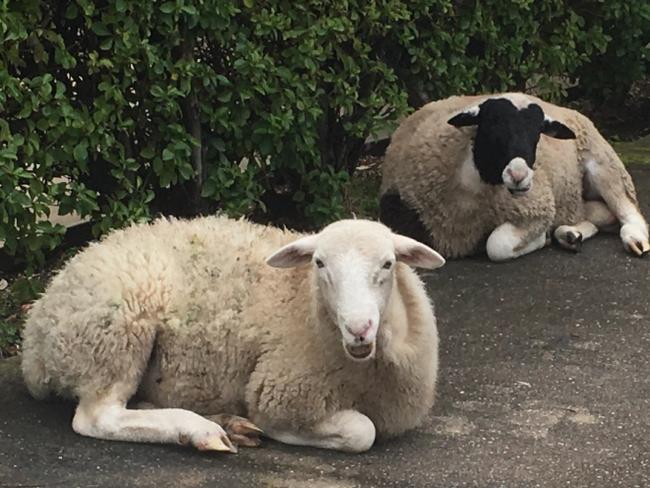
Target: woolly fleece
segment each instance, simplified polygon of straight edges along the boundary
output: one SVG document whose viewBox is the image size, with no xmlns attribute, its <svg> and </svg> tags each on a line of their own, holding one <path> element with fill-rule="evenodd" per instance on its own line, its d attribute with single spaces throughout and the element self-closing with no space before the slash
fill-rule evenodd
<svg viewBox="0 0 650 488">
<path fill-rule="evenodd" d="M 420 280 L 410 267 L 397 262 L 393 292 L 379 328 L 376 357 L 366 362 L 353 362 L 344 354 L 339 331 L 319 305 L 312 281 L 312 265 L 289 269 L 275 269 L 265 264 L 266 257 L 301 235 L 273 228 L 215 216 L 189 220 L 161 220 L 116 231 L 71 259 L 31 309 L 24 330 L 23 374 L 32 395 L 41 398 L 52 392 L 69 397 L 99 397 L 123 390 L 125 402 L 131 395 L 160 407 L 180 407 L 206 415 L 226 413 L 246 416 L 262 427 L 302 429 L 309 427 L 340 410 L 355 409 L 371 418 L 380 436 L 396 435 L 419 424 L 433 403 L 438 364 L 438 339 L 433 309 Z M 363 246 L 379 235 L 388 235 L 389 229 L 378 223 L 356 220 L 346 246 Z"/>
<path fill-rule="evenodd" d="M 593 159 L 602 175 L 601 181 L 608 182 L 599 191 L 609 206 L 629 200 L 638 209 L 637 197 L 632 180 L 618 156 L 588 118 L 576 111 L 551 104 L 532 96 L 518 93 L 507 93 L 494 95 L 472 96 L 456 96 L 429 103 L 403 121 L 393 135 L 384 160 L 381 194 L 397 192 L 404 201 L 418 213 L 431 238 L 429 244 L 446 257 L 460 257 L 473 254 L 481 250 L 489 233 L 506 221 L 526 229 L 529 240 L 558 225 L 574 225 L 584 220 L 583 179 L 586 163 Z M 455 128 L 446 121 L 457 113 L 486 99 L 506 97 L 521 101 L 522 97 L 540 105 L 544 113 L 570 127 L 576 134 L 576 140 L 560 140 L 542 135 L 537 147 L 534 180 L 530 192 L 522 197 L 513 198 L 504 185 L 493 186 L 480 182 L 477 189 L 466 188 L 455 175 L 457 167 L 470 157 L 475 127 Z"/>
</svg>

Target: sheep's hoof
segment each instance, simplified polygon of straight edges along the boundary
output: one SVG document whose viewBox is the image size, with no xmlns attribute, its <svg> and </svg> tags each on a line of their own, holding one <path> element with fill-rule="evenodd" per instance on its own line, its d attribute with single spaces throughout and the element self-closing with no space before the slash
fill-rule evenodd
<svg viewBox="0 0 650 488">
<path fill-rule="evenodd" d="M 650 242 L 647 236 L 648 234 L 646 229 L 634 224 L 624 224 L 620 230 L 620 236 L 627 251 L 637 256 L 642 257 L 650 252 Z"/>
<path fill-rule="evenodd" d="M 566 247 L 571 250 L 575 252 L 581 251 L 583 240 L 582 233 L 575 231 L 568 231 L 565 236 Z"/>
<path fill-rule="evenodd" d="M 631 241 L 628 245 L 629 251 L 636 255 L 640 257 L 644 257 L 650 253 L 650 244 L 637 241 Z"/>
<path fill-rule="evenodd" d="M 261 443 L 260 436 L 263 432 L 261 429 L 247 419 L 239 416 L 227 414 L 219 414 L 206 417 L 219 424 L 226 432 L 229 438 L 235 445 L 245 447 L 258 447 Z"/>
<path fill-rule="evenodd" d="M 220 433 L 211 435 L 204 439 L 194 442 L 196 448 L 201 451 L 213 451 L 237 453 L 237 448 L 225 433 Z"/>
</svg>

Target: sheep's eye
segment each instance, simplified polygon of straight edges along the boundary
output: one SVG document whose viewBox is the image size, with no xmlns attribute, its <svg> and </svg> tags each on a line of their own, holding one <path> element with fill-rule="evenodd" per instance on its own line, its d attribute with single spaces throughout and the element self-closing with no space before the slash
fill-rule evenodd
<svg viewBox="0 0 650 488">
<path fill-rule="evenodd" d="M 390 261 L 386 261 L 383 265 L 383 269 L 387 269 L 387 270 L 391 268 L 393 263 L 389 260 Z"/>
<path fill-rule="evenodd" d="M 324 266 L 323 260 L 317 259 L 316 258 L 315 263 L 318 268 L 323 268 Z"/>
</svg>

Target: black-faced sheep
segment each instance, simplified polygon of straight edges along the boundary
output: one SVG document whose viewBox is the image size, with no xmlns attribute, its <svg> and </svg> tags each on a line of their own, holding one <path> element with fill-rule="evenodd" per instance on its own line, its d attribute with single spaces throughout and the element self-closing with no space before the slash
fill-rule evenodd
<svg viewBox="0 0 650 488">
<path fill-rule="evenodd" d="M 619 158 L 588 118 L 575 111 L 547 103 L 537 98 L 518 93 L 488 96 L 459 96 L 429 103 L 406 119 L 392 137 L 383 166 L 380 212 L 381 220 L 397 232 L 413 237 L 434 247 L 446 257 L 461 257 L 480 251 L 484 245 L 490 258 L 497 261 L 515 258 L 545 246 L 551 233 L 563 247 L 577 250 L 583 241 L 596 234 L 598 230 L 620 227 L 620 235 L 626 249 L 639 256 L 649 252 L 648 225 L 640 212 L 632 180 Z"/>
<path fill-rule="evenodd" d="M 393 436 L 419 425 L 433 403 L 438 361 L 438 339 L 433 309 L 420 280 L 409 266 L 436 268 L 445 262 L 436 252 L 414 240 L 394 234 L 381 223 L 359 220 L 338 221 L 314 235 L 305 236 L 223 217 L 208 217 L 189 221 L 163 220 L 115 232 L 70 260 L 31 309 L 24 331 L 23 374 L 31 393 L 38 399 L 52 392 L 79 400 L 72 426 L 80 434 L 104 439 L 190 444 L 202 450 L 235 450 L 234 445 L 258 445 L 261 427 L 267 435 L 282 442 L 356 452 L 368 450 L 377 436 Z M 129 401 L 147 402 L 149 409 L 126 408 Z"/>
</svg>

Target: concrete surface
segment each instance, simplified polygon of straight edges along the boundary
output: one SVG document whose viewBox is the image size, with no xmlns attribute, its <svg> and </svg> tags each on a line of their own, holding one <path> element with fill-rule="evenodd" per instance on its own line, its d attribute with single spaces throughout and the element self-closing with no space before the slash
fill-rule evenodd
<svg viewBox="0 0 650 488">
<path fill-rule="evenodd" d="M 576 255 L 557 249 L 548 249 L 507 264 L 492 264 L 481 258 L 451 262 L 446 267 L 425 277 L 437 307 L 441 340 L 441 369 L 438 401 L 423 428 L 395 440 L 377 446 L 364 455 L 348 455 L 265 442 L 261 449 L 240 451 L 237 455 L 202 454 L 180 447 L 98 441 L 75 435 L 70 427 L 73 405 L 62 403 L 39 403 L 28 397 L 21 383 L 15 359 L 0 363 L 0 487 L 18 486 L 113 487 L 123 486 L 234 487 L 421 487 L 650 487 L 650 256 L 642 260 L 626 255 L 617 236 L 601 235 L 584 244 L 582 253 Z M 646 215 L 650 215 L 650 169 L 633 171 Z"/>
</svg>

